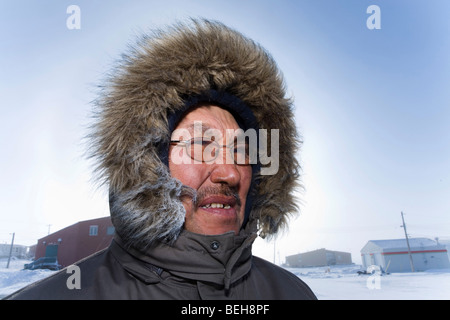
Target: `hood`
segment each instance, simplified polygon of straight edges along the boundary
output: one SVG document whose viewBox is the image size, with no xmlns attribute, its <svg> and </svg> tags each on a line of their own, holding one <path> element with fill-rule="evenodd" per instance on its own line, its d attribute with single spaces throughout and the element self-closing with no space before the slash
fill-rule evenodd
<svg viewBox="0 0 450 320">
<path fill-rule="evenodd" d="M 263 174 L 268 164 L 260 163 L 261 167 L 253 172 L 255 182 L 249 214 L 249 223 L 257 226 L 261 236 L 273 235 L 287 225 L 289 215 L 296 213 L 297 208 L 293 192 L 298 183 L 299 167 L 295 155 L 300 143 L 294 121 L 292 101 L 286 97 L 282 76 L 272 58 L 261 46 L 239 33 L 218 22 L 205 20 L 191 20 L 189 24 L 178 24 L 163 31 L 159 30 L 141 37 L 137 44 L 124 56 L 101 89 L 101 94 L 96 103 L 95 122 L 89 137 L 91 142 L 91 156 L 97 160 L 96 171 L 100 182 L 109 185 L 111 218 L 117 232 L 126 246 L 144 249 L 156 241 L 175 241 L 183 228 L 185 211 L 180 198 L 186 195 L 195 196 L 195 191 L 171 177 L 162 149 L 169 144 L 170 136 L 170 115 L 184 109 L 192 97 L 203 96 L 209 92 L 222 93 L 242 101 L 252 112 L 259 128 L 266 129 L 270 143 L 271 129 L 278 129 L 279 145 L 279 160 L 276 172 Z"/>
</svg>

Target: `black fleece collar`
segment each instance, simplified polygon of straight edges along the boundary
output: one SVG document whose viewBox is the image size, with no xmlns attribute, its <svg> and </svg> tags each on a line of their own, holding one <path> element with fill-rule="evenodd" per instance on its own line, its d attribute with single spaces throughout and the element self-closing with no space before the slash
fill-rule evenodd
<svg viewBox="0 0 450 320">
<path fill-rule="evenodd" d="M 228 290 L 232 284 L 247 274 L 251 270 L 252 258 L 251 247 L 257 236 L 255 232 L 249 234 L 243 229 L 238 236 L 231 232 L 220 235 L 200 235 L 184 230 L 179 236 L 175 243 L 171 245 L 159 242 L 149 248 L 144 252 L 131 248 L 126 248 L 118 236 L 114 240 L 121 249 L 144 263 L 133 263 L 133 259 L 116 253 L 116 257 L 127 270 L 142 280 L 148 282 L 156 281 L 155 273 L 165 271 L 182 278 L 197 281 L 218 284 Z"/>
</svg>

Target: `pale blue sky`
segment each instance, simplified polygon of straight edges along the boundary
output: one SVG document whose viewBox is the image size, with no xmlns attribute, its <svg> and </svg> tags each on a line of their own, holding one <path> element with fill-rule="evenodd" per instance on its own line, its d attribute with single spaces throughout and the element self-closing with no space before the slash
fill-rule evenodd
<svg viewBox="0 0 450 320">
<path fill-rule="evenodd" d="M 96 87 L 140 33 L 189 17 L 202 17 L 219 20 L 259 42 L 272 54 L 285 76 L 288 93 L 295 98 L 297 124 L 305 142 L 300 157 L 304 172 L 301 216 L 292 223 L 291 231 L 278 240 L 277 251 L 282 261 L 285 255 L 325 247 L 332 250 L 350 251 L 355 262 L 359 262 L 359 251 L 369 239 L 402 238 L 400 211 L 404 210 L 410 236 L 450 237 L 450 36 L 449 2 L 437 0 L 419 1 L 380 0 L 204 1 L 45 1 L 3 1 L 0 5 L 0 88 L 2 120 L 0 145 L 2 152 L 0 171 L 2 182 L 0 197 L 0 242 L 10 242 L 12 232 L 16 232 L 16 243 L 31 244 L 47 233 L 49 223 L 53 232 L 77 221 L 108 215 L 108 210 L 105 190 L 97 191 L 90 180 L 91 168 L 83 153 L 86 148 L 81 138 L 86 135 L 92 109 L 91 101 L 96 98 Z M 67 6 L 77 4 L 81 10 L 81 30 L 70 30 L 66 28 Z M 381 8 L 381 30 L 370 30 L 366 27 L 367 7 L 374 4 Z M 255 252 L 271 260 L 263 242 L 256 242 Z"/>
</svg>

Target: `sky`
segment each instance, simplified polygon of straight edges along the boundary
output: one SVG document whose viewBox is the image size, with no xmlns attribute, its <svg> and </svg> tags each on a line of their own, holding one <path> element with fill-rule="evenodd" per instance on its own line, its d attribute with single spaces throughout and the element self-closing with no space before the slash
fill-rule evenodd
<svg viewBox="0 0 450 320">
<path fill-rule="evenodd" d="M 99 85 L 140 34 L 192 17 L 201 17 L 221 21 L 258 42 L 270 52 L 284 75 L 288 95 L 294 99 L 296 124 L 304 142 L 298 157 L 301 163 L 303 189 L 298 192 L 300 210 L 287 231 L 271 242 L 259 239 L 254 244 L 254 254 L 278 263 L 284 262 L 285 256 L 321 248 L 350 252 L 355 263 L 360 263 L 360 250 L 369 240 L 405 238 L 400 213 L 404 211 L 409 237 L 424 237 L 450 240 L 450 27 L 450 2 L 439 0 L 283 0 L 207 1 L 203 0 L 173 1 L 18 0 L 0 2 L 0 103 L 2 124 L 0 128 L 0 176 L 0 243 L 10 243 L 14 232 L 16 244 L 31 245 L 43 236 L 80 221 L 109 215 L 107 192 L 93 181 L 93 163 L 86 158 L 86 140 Z M 79 30 L 67 28 L 72 11 L 66 12 L 71 4 L 80 8 Z M 380 29 L 370 29 L 367 24 L 374 17 Z M 367 9 L 372 5 L 378 5 L 379 17 Z"/>
</svg>

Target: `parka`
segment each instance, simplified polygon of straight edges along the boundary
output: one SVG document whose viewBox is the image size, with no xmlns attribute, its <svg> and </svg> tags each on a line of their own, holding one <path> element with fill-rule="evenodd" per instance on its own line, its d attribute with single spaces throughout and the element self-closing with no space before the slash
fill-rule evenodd
<svg viewBox="0 0 450 320">
<path fill-rule="evenodd" d="M 69 267 L 6 298 L 9 299 L 316 299 L 315 295 L 305 283 L 287 270 L 252 255 L 252 245 L 256 237 L 272 237 L 288 226 L 289 217 L 298 213 L 298 201 L 294 195 L 299 186 L 300 170 L 297 154 L 301 142 L 294 121 L 292 100 L 286 97 L 283 78 L 274 60 L 266 50 L 249 38 L 217 21 L 191 19 L 190 23 L 182 23 L 143 36 L 117 66 L 101 88 L 91 133 L 89 135 L 91 156 L 97 163 L 95 172 L 100 183 L 108 186 L 111 218 L 115 229 L 115 237 L 109 247 L 76 263 L 76 270 Z M 185 213 L 181 198 L 196 192 L 170 175 L 167 162 L 170 137 L 175 125 L 187 110 L 201 102 L 213 103 L 232 112 L 244 128 L 263 129 L 270 142 L 272 129 L 276 129 L 279 146 L 276 171 L 264 174 L 269 164 L 259 159 L 252 167 L 252 182 L 247 197 L 245 219 L 239 234 L 232 232 L 219 235 L 205 235 L 189 232 L 183 228 Z M 79 286 L 72 285 L 71 270 L 79 271 Z"/>
<path fill-rule="evenodd" d="M 64 269 L 46 279 L 25 288 L 7 298 L 18 300 L 54 299 L 75 300 L 126 300 L 130 299 L 141 300 L 271 300 L 279 299 L 288 300 L 313 300 L 315 296 L 308 286 L 295 275 L 273 264 L 251 254 L 251 247 L 254 237 L 235 237 L 233 233 L 216 236 L 204 236 L 182 231 L 175 245 L 168 248 L 164 245 L 157 246 L 147 252 L 143 252 L 133 249 L 126 249 L 120 239 L 115 238 L 109 247 L 77 263 L 80 283 L 76 283 L 72 269 Z"/>
</svg>

